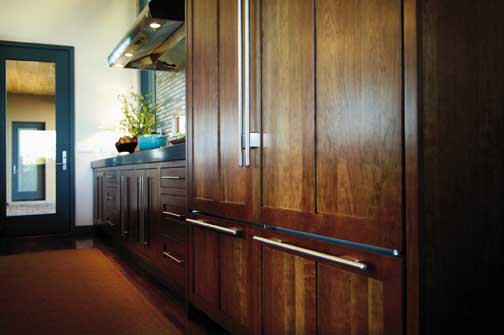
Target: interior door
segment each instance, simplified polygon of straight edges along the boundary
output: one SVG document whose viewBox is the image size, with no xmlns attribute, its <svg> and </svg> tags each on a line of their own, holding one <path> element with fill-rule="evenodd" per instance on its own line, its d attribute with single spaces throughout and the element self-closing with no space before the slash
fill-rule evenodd
<svg viewBox="0 0 504 335">
<path fill-rule="evenodd" d="M 71 225 L 71 209 L 73 205 L 72 183 L 73 173 L 71 140 L 72 81 L 72 61 L 73 53 L 72 48 L 7 42 L 0 42 L 0 133 L 2 137 L 0 148 L 0 156 L 4 162 L 0 166 L 0 216 L 3 222 L 2 228 L 5 235 L 12 236 L 51 234 L 69 232 Z"/>
</svg>

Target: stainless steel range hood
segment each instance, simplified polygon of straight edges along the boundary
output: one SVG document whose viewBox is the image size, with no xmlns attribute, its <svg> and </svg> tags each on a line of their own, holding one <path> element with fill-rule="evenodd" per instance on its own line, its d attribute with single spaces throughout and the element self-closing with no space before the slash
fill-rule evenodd
<svg viewBox="0 0 504 335">
<path fill-rule="evenodd" d="M 145 7 L 137 18 L 132 27 L 119 43 L 114 49 L 108 58 L 109 65 L 114 67 L 170 71 L 177 71 L 185 65 L 185 51 L 184 0 L 152 0 Z"/>
</svg>

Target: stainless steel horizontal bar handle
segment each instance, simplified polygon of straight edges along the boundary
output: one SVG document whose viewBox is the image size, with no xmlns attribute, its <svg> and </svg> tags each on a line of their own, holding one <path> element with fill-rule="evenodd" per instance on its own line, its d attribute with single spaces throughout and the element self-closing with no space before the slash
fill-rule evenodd
<svg viewBox="0 0 504 335">
<path fill-rule="evenodd" d="M 186 219 L 187 222 L 203 227 L 207 228 L 224 233 L 236 236 L 241 232 L 241 230 L 236 228 L 228 228 L 216 225 L 211 224 L 200 220 L 188 219 Z"/>
<path fill-rule="evenodd" d="M 184 261 L 175 257 L 171 254 L 169 252 L 163 251 L 162 253 L 164 257 L 167 257 L 179 264 L 183 263 Z"/>
<path fill-rule="evenodd" d="M 162 211 L 162 214 L 175 217 L 179 218 L 183 216 L 182 215 L 167 211 Z"/>
<path fill-rule="evenodd" d="M 165 179 L 182 179 L 182 177 L 178 176 L 163 176 L 160 178 Z"/>
<path fill-rule="evenodd" d="M 367 265 L 363 263 L 357 261 L 353 261 L 345 258 L 334 256 L 327 254 L 308 249 L 285 243 L 281 241 L 265 238 L 257 236 L 253 236 L 253 239 L 261 242 L 267 244 L 275 246 L 303 254 L 315 257 L 322 259 L 339 264 L 345 265 L 354 268 L 361 270 L 367 270 Z"/>
</svg>

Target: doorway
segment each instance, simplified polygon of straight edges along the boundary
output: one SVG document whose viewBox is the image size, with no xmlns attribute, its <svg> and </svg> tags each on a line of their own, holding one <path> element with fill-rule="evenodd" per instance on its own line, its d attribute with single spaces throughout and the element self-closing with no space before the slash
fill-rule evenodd
<svg viewBox="0 0 504 335">
<path fill-rule="evenodd" d="M 3 160 L 0 164 L 0 215 L 1 221 L 0 233 L 5 236 L 26 236 L 68 233 L 73 225 L 74 193 L 73 154 L 73 48 L 68 47 L 0 41 L 0 156 Z"/>
<path fill-rule="evenodd" d="M 12 192 L 11 196 L 12 202 L 31 201 L 44 201 L 49 197 L 46 193 L 46 160 L 43 158 L 38 161 L 37 157 L 39 154 L 34 143 L 38 138 L 38 134 L 45 131 L 45 122 L 26 122 L 12 121 L 12 135 L 11 178 Z"/>
</svg>

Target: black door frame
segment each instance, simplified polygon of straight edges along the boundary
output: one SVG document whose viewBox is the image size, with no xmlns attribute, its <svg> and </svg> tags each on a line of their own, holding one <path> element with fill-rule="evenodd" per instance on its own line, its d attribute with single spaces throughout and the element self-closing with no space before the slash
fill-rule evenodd
<svg viewBox="0 0 504 335">
<path fill-rule="evenodd" d="M 75 107 L 74 94 L 75 90 L 74 77 L 74 47 L 32 43 L 4 41 L 0 41 L 0 57 L 4 50 L 11 49 L 16 49 L 21 55 L 38 52 L 42 53 L 50 51 L 58 52 L 62 54 L 68 67 L 68 81 L 65 89 L 67 97 L 68 119 L 68 133 L 66 138 L 68 183 L 66 189 L 68 189 L 68 221 L 65 231 L 43 232 L 42 235 L 59 234 L 68 234 L 75 230 L 75 155 L 74 151 L 75 143 L 75 127 L 74 123 L 75 117 L 74 113 Z M 26 228 L 19 231 L 12 228 L 16 222 L 22 223 L 23 227 L 33 227 L 33 231 L 37 231 L 40 225 L 33 222 L 38 216 L 42 221 L 46 215 L 40 215 L 17 217 L 6 217 L 6 166 L 5 162 L 6 154 L 6 140 L 0 140 L 0 237 L 9 235 L 16 236 L 21 236 L 26 235 Z M 0 94 L 0 134 L 6 134 L 6 94 Z M 0 92 L 6 92 L 5 73 L 5 65 L 0 63 Z M 19 60 L 23 60 L 22 56 Z M 15 59 L 15 57 L 8 59 Z"/>
<path fill-rule="evenodd" d="M 19 178 L 20 169 L 19 158 L 19 129 L 28 129 L 45 130 L 46 126 L 45 122 L 23 121 L 22 122 L 14 121 L 12 123 L 11 135 L 12 139 L 11 158 L 11 171 L 14 171 L 12 167 L 16 167 L 16 173 L 12 172 L 11 177 L 11 183 L 12 187 L 11 194 L 12 201 L 30 201 L 45 200 L 46 182 L 46 164 L 41 164 L 37 166 L 38 174 L 39 177 L 37 181 L 38 187 L 36 192 L 19 192 L 17 179 Z"/>
</svg>

